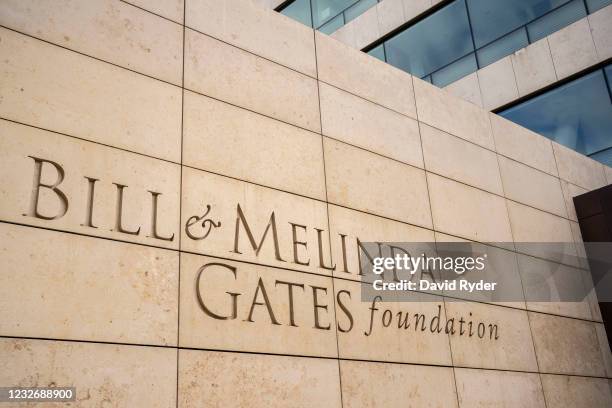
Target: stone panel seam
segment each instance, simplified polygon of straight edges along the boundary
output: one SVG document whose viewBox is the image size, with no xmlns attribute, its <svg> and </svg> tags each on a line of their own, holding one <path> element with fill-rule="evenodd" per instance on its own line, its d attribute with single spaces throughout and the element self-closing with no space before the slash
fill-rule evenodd
<svg viewBox="0 0 612 408">
<path fill-rule="evenodd" d="M 182 43 L 182 57 L 181 88 L 181 108 L 180 141 L 181 145 L 180 156 L 180 174 L 179 197 L 179 214 L 178 237 L 179 249 L 178 256 L 178 282 L 177 286 L 178 290 L 177 317 L 177 328 L 176 377 L 176 408 L 179 408 L 180 374 L 180 328 L 181 312 L 180 308 L 181 302 L 181 267 L 182 261 L 181 257 L 182 235 L 181 231 L 182 219 L 183 176 L 184 131 L 185 94 L 184 81 L 185 83 L 185 60 L 186 38 L 186 30 L 185 25 L 187 0 L 184 0 L 183 5 Z"/>
<path fill-rule="evenodd" d="M 424 150 L 421 131 L 421 122 L 418 117 L 418 105 L 416 102 L 416 92 L 414 88 L 414 77 L 411 75 L 413 96 L 415 101 L 415 113 L 417 117 L 417 121 L 421 154 L 423 165 L 423 169 L 425 172 L 425 182 L 427 194 L 428 204 L 431 221 L 432 229 L 434 232 L 434 247 L 437 252 L 437 241 L 435 233 L 436 227 L 432 207 L 427 174 L 427 167 L 424 155 Z M 455 372 L 452 344 L 450 334 L 446 333 L 451 361 L 452 369 L 452 374 L 454 389 L 457 405 L 458 408 L 460 405 L 459 396 L 456 379 L 456 370 Z M 444 308 L 444 312 L 445 316 L 448 316 L 446 306 L 446 301 L 444 296 L 442 296 L 442 304 Z"/>
<path fill-rule="evenodd" d="M 184 28 L 184 24 L 179 23 L 179 22 L 152 11 L 140 6 L 133 4 L 128 1 L 124 0 L 117 0 L 119 1 L 143 11 L 149 13 L 173 23 L 178 25 Z M 183 19 L 184 17 L 185 11 L 184 2 L 183 7 Z"/>
<path fill-rule="evenodd" d="M 319 118 L 319 122 L 321 131 L 320 135 L 324 183 L 326 214 L 327 224 L 328 246 L 331 265 L 334 265 L 333 254 L 331 243 L 331 231 L 329 211 L 329 205 L 327 179 L 326 169 L 325 148 L 323 129 L 320 92 L 319 70 L 318 65 L 318 59 L 316 35 L 316 31 L 312 29 L 314 48 L 315 70 L 317 85 L 316 87 Z M 339 344 L 338 327 L 336 312 L 337 312 L 336 303 L 336 294 L 334 280 L 334 271 L 331 271 L 330 274 L 332 290 L 332 294 L 334 314 L 334 328 L 336 343 L 336 350 L 339 386 L 340 404 L 342 408 L 344 406 L 343 399 L 342 374 L 341 372 Z"/>
<path fill-rule="evenodd" d="M 6 336 L 0 335 L 0 339 L 15 339 L 34 340 L 48 342 L 61 342 L 74 343 L 97 344 L 121 346 L 131 347 L 171 349 L 226 353 L 268 356 L 276 356 L 311 359 L 350 361 L 355 362 L 392 364 L 399 365 L 418 366 L 442 368 L 451 368 L 481 370 L 497 372 L 506 372 L 530 374 L 538 374 L 538 372 L 532 371 L 509 369 L 476 367 L 472 366 L 455 366 L 431 363 L 431 364 L 412 362 L 406 362 L 379 360 L 348 358 L 342 358 L 323 356 L 296 354 L 285 354 L 264 352 L 233 350 L 204 348 L 186 347 L 164 346 L 134 343 L 95 341 L 72 339 L 63 339 L 39 337 L 19 336 Z M 542 372 L 539 374 L 573 377 L 600 379 L 611 379 L 611 377 L 583 374 L 566 373 Z"/>
</svg>

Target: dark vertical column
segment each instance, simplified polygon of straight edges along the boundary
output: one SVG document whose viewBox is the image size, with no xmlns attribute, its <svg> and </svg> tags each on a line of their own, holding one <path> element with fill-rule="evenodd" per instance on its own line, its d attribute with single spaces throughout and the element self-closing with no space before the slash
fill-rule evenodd
<svg viewBox="0 0 612 408">
<path fill-rule="evenodd" d="M 612 185 L 607 186 L 584 194 L 574 198 L 574 203 L 584 243 L 594 243 L 603 242 L 612 243 Z M 586 245 L 587 254 L 594 284 L 598 282 L 606 271 L 601 269 L 608 267 L 594 261 L 595 259 L 599 259 L 600 255 L 593 253 L 593 251 L 601 251 L 603 247 L 599 246 L 590 247 Z M 612 303 L 599 301 L 599 305 L 609 342 L 612 338 Z M 598 292 L 598 299 L 605 299 L 606 297 L 601 296 Z"/>
</svg>

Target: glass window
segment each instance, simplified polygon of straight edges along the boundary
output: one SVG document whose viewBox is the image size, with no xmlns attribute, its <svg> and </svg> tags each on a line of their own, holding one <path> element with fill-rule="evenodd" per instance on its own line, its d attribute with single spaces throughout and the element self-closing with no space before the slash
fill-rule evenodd
<svg viewBox="0 0 612 408">
<path fill-rule="evenodd" d="M 339 14 L 348 7 L 355 3 L 357 0 L 311 0 L 314 27 L 318 28 L 319 27 L 332 18 Z"/>
<path fill-rule="evenodd" d="M 587 8 L 588 6 L 588 11 L 589 13 L 593 13 L 598 10 L 610 4 L 612 4 L 612 0 L 586 0 Z"/>
<path fill-rule="evenodd" d="M 476 58 L 473 53 L 435 72 L 431 75 L 433 84 L 439 87 L 443 87 L 477 70 Z"/>
<path fill-rule="evenodd" d="M 527 33 L 524 27 L 522 27 L 517 30 L 501 38 L 477 51 L 478 62 L 481 69 L 482 68 L 497 61 L 519 49 L 527 46 L 528 42 Z"/>
<path fill-rule="evenodd" d="M 387 41 L 385 45 L 387 59 L 389 63 L 418 77 L 422 77 L 460 58 L 473 51 L 473 47 L 464 0 L 452 3 Z"/>
<path fill-rule="evenodd" d="M 608 65 L 604 70 L 607 78 L 607 83 L 608 85 L 611 98 L 612 98 L 612 65 Z"/>
<path fill-rule="evenodd" d="M 591 158 L 612 167 L 612 148 L 611 148 L 606 149 L 606 150 L 590 155 Z"/>
<path fill-rule="evenodd" d="M 374 48 L 368 52 L 368 54 L 375 57 L 382 61 L 386 61 L 385 56 L 384 50 L 384 46 L 385 45 L 381 44 L 380 45 Z"/>
<path fill-rule="evenodd" d="M 319 28 L 318 30 L 328 35 L 334 32 L 340 28 L 345 24 L 343 14 L 339 14 L 339 15 L 329 21 Z"/>
<path fill-rule="evenodd" d="M 527 27 L 529 37 L 531 42 L 534 42 L 545 37 L 550 34 L 586 16 L 586 11 L 583 0 L 574 0 L 569 3 L 531 23 Z"/>
<path fill-rule="evenodd" d="M 582 153 L 587 155 L 601 151 L 612 146 L 612 138 L 610 133 L 612 128 L 612 103 L 607 85 L 604 78 L 604 72 L 600 69 L 509 109 L 499 114 L 510 120 Z"/>
<path fill-rule="evenodd" d="M 305 25 L 312 27 L 310 0 L 296 0 L 279 12 L 295 20 L 300 22 Z"/>
<path fill-rule="evenodd" d="M 344 11 L 345 21 L 347 23 L 362 14 L 369 9 L 377 4 L 378 0 L 360 0 L 354 5 Z"/>
<path fill-rule="evenodd" d="M 566 0 L 467 0 L 474 36 L 475 44 L 477 48 L 481 47 L 502 36 L 528 23 L 561 5 L 567 2 Z"/>
</svg>

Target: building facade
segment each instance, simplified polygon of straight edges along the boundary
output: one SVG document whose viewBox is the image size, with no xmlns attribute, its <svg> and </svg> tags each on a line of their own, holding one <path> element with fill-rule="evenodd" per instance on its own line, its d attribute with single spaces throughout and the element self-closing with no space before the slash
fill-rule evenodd
<svg viewBox="0 0 612 408">
<path fill-rule="evenodd" d="M 612 183 L 612 168 L 538 134 L 274 11 L 274 1 L 146 0 L 57 1 L 3 0 L 0 4 L 0 197 L 0 387 L 74 387 L 78 407 L 285 407 L 476 407 L 604 407 L 612 405 L 612 358 L 596 297 L 590 296 L 579 302 L 459 301 L 438 292 L 410 302 L 362 302 L 359 242 L 479 242 L 501 258 L 510 278 L 525 288 L 533 273 L 559 267 L 578 282 L 589 278 L 586 264 L 564 264 L 523 249 L 522 242 L 568 243 L 574 256 L 584 251 L 572 197 Z M 427 316 L 427 325 L 402 325 L 401 317 Z M 479 336 L 485 324 L 496 333 Z M 367 16 L 368 10 L 335 33 Z"/>
<path fill-rule="evenodd" d="M 608 165 L 612 164 L 612 93 L 610 89 L 612 70 L 612 9 L 610 0 L 541 1 L 475 0 L 431 1 L 403 0 L 361 1 L 297 0 L 278 5 L 282 12 L 301 21 L 308 19 L 311 5 L 314 26 L 353 47 L 364 50 L 374 56 L 467 100 Z"/>
</svg>

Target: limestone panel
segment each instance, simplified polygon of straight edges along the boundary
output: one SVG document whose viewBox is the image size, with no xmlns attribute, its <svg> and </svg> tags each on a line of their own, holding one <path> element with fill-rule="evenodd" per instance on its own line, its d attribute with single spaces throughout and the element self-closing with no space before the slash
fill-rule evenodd
<svg viewBox="0 0 612 408">
<path fill-rule="evenodd" d="M 340 360 L 340 367 L 343 405 L 349 407 L 378 407 L 395 408 L 406 407 L 407 402 L 415 406 L 444 407 L 457 407 L 457 400 L 452 369 L 447 367 L 419 366 L 404 364 L 387 364 L 381 363 Z"/>
<path fill-rule="evenodd" d="M 516 100 L 519 96 L 513 68 L 510 55 L 481 69 L 477 73 L 481 89 L 484 108 L 488 110 L 494 109 L 512 101 Z"/>
<path fill-rule="evenodd" d="M 507 201 L 508 210 L 514 238 L 518 251 L 574 266 L 578 266 L 577 254 L 568 220 L 512 201 Z M 540 243 L 535 245 L 529 243 Z M 551 245 L 542 245 L 548 243 Z"/>
<path fill-rule="evenodd" d="M 584 319 L 591 319 L 591 315 L 589 303 L 584 297 L 588 292 L 583 277 L 583 270 L 533 257 L 519 254 L 518 259 L 528 309 L 541 312 Z"/>
<path fill-rule="evenodd" d="M 562 217 L 567 217 L 567 213 L 559 179 L 516 161 L 499 156 L 499 163 L 505 194 L 507 198 L 547 211 Z"/>
<path fill-rule="evenodd" d="M 320 132 L 320 123 L 316 80 L 285 67 L 231 45 L 191 30 L 187 30 L 185 41 L 185 87 L 203 94 L 316 132 Z"/>
<path fill-rule="evenodd" d="M 182 203 L 182 250 L 225 258 L 295 269 L 330 275 L 330 256 L 326 204 L 322 202 L 233 179 L 189 168 L 183 168 Z"/>
<path fill-rule="evenodd" d="M 359 243 L 368 243 L 379 242 L 384 243 L 421 242 L 425 243 L 434 241 L 433 231 L 353 210 L 333 205 L 329 205 L 329 217 L 332 251 L 332 258 L 336 267 L 334 276 L 348 279 L 357 280 L 361 279 L 359 264 Z"/>
<path fill-rule="evenodd" d="M 414 86 L 419 120 L 444 131 L 480 145 L 486 148 L 493 149 L 493 141 L 488 113 L 482 109 L 470 103 L 454 97 L 449 93 L 419 79 L 414 79 Z"/>
<path fill-rule="evenodd" d="M 501 195 L 503 194 L 501 178 L 496 153 L 426 125 L 420 124 L 425 166 L 428 171 Z"/>
<path fill-rule="evenodd" d="M 612 7 L 606 7 L 599 10 L 595 13 L 588 16 L 588 19 L 591 30 L 594 43 L 596 47 L 599 60 L 603 60 L 612 57 L 612 42 L 609 40 L 612 35 Z"/>
<path fill-rule="evenodd" d="M 183 24 L 184 4 L 185 0 L 130 0 L 126 2 L 144 9 L 172 20 L 180 24 Z"/>
<path fill-rule="evenodd" d="M 561 186 L 569 219 L 577 222 L 577 216 L 573 200 L 574 197 L 581 195 L 589 191 L 562 179 L 561 180 Z"/>
<path fill-rule="evenodd" d="M 316 71 L 314 37 L 312 29 L 285 16 L 281 16 L 276 12 L 270 9 L 266 9 L 248 0 L 237 0 L 220 2 L 216 0 L 192 0 L 186 2 L 186 25 L 205 34 L 313 77 L 316 76 Z"/>
<path fill-rule="evenodd" d="M 521 309 L 526 309 L 523 293 L 523 288 L 516 258 L 516 253 L 512 250 L 504 249 L 494 246 L 486 245 L 441 233 L 435 232 L 436 243 L 443 245 L 437 245 L 437 250 L 449 248 L 443 244 L 462 242 L 471 244 L 471 250 L 474 255 L 486 254 L 485 270 L 465 272 L 460 278 L 472 283 L 483 281 L 498 283 L 495 291 L 477 291 L 471 292 L 443 291 L 448 296 L 447 301 L 459 299 L 481 302 Z"/>
<path fill-rule="evenodd" d="M 272 268 L 187 254 L 182 254 L 181 259 L 180 345 L 184 347 L 223 350 L 334 357 L 338 356 L 335 334 L 334 301 L 331 278 Z"/>
<path fill-rule="evenodd" d="M 322 131 L 325 135 L 365 149 L 418 167 L 423 167 L 423 160 L 420 141 L 418 122 L 415 120 L 324 83 L 320 83 Z"/>
<path fill-rule="evenodd" d="M 358 49 L 362 49 L 382 37 L 381 36 L 378 21 L 378 14 L 376 8 L 374 7 L 368 10 L 351 21 L 353 27 L 355 46 Z"/>
<path fill-rule="evenodd" d="M 0 54 L 7 56 L 2 61 L 0 76 L 0 86 L 3 90 L 3 100 L 0 106 L 0 116 L 12 120 L 176 162 L 180 161 L 181 90 L 176 87 L 5 29 L 0 29 Z"/>
<path fill-rule="evenodd" d="M 183 31 L 181 26 L 117 0 L 103 0 L 89 3 L 85 8 L 78 0 L 43 1 L 25 0 L 10 0 L 3 2 L 0 23 L 4 26 L 97 58 L 179 85 L 181 84 Z"/>
<path fill-rule="evenodd" d="M 557 143 L 552 143 L 559 171 L 559 177 L 563 179 L 588 190 L 596 189 L 606 185 L 605 175 L 602 164 L 575 151 Z"/>
<path fill-rule="evenodd" d="M 330 202 L 351 208 L 364 211 L 421 226 L 431 229 L 431 219 L 424 171 L 328 138 L 324 138 L 324 144 L 328 197 Z"/>
<path fill-rule="evenodd" d="M 80 407 L 99 407 L 107 405 L 126 407 L 146 406 L 159 408 L 174 406 L 176 401 L 177 361 L 176 350 L 167 348 L 38 340 L 12 339 L 0 339 L 0 359 L 4 367 L 0 372 L 0 383 L 23 387 L 51 387 L 76 386 L 76 404 Z"/>
<path fill-rule="evenodd" d="M 402 0 L 403 5 L 404 9 L 404 15 L 407 21 L 408 21 L 419 15 L 428 9 L 432 6 L 434 2 L 430 0 Z"/>
<path fill-rule="evenodd" d="M 605 376 L 605 369 L 597 336 L 595 323 L 569 318 L 529 312 L 530 321 L 536 354 L 541 372 L 563 374 L 598 376 Z"/>
<path fill-rule="evenodd" d="M 403 5 L 402 0 L 385 0 L 378 3 L 375 8 L 377 13 L 380 33 L 384 35 L 396 28 L 406 21 L 404 14 Z"/>
<path fill-rule="evenodd" d="M 178 310 L 178 253 L 166 250 L 50 231 L 42 229 L 0 223 L 0 314 L 0 334 L 7 336 L 86 340 L 141 344 L 176 345 Z"/>
<path fill-rule="evenodd" d="M 361 298 L 361 283 L 334 278 L 334 284 L 336 295 L 336 312 L 338 327 L 338 349 L 340 358 L 394 362 L 442 365 L 451 365 L 451 357 L 448 336 L 445 331 L 446 321 L 442 297 L 421 293 L 402 294 L 410 297 L 410 301 L 382 301 L 377 297 L 371 300 Z M 392 295 L 388 300 L 394 300 Z"/>
<path fill-rule="evenodd" d="M 355 26 L 349 23 L 343 26 L 339 29 L 330 35 L 330 37 L 339 41 L 345 44 L 354 49 L 361 49 L 356 45 L 355 30 Z"/>
<path fill-rule="evenodd" d="M 320 80 L 408 116 L 416 119 L 416 110 L 411 76 L 407 73 L 331 38 L 317 31 L 315 34 L 317 50 L 318 76 Z"/>
<path fill-rule="evenodd" d="M 512 64 L 514 69 L 519 95 L 524 96 L 555 82 L 557 80 L 551 55 L 548 39 L 544 38 L 518 51 L 511 55 Z"/>
<path fill-rule="evenodd" d="M 547 408 L 575 407 L 577 408 L 602 407 L 612 406 L 612 396 L 608 379 L 598 378 L 588 378 L 582 377 L 542 374 L 542 383 L 547 404 Z"/>
<path fill-rule="evenodd" d="M 494 138 L 497 152 L 508 157 L 557 177 L 558 174 L 551 142 L 550 140 L 497 115 L 491 113 L 490 115 Z"/>
<path fill-rule="evenodd" d="M 609 379 L 612 374 L 612 354 L 607 335 L 605 329 L 604 325 L 600 323 L 596 323 L 596 330 L 604 362 L 606 371 L 606 375 Z"/>
<path fill-rule="evenodd" d="M 587 18 L 578 21 L 548 36 L 548 40 L 556 73 L 559 79 L 569 76 L 593 65 L 598 62 L 598 57 L 592 37 L 590 28 Z"/>
<path fill-rule="evenodd" d="M 606 165 L 603 165 L 604 169 L 606 181 L 607 184 L 612 184 L 612 168 Z"/>
<path fill-rule="evenodd" d="M 483 107 L 483 103 L 479 81 L 478 77 L 476 73 L 472 73 L 446 86 L 444 89 L 452 94 L 469 102 L 479 107 Z"/>
<path fill-rule="evenodd" d="M 3 153 L 3 159 L 0 163 L 0 219 L 7 221 L 96 236 L 169 248 L 178 248 L 180 169 L 178 165 L 14 123 L 0 120 L 0 149 Z"/>
<path fill-rule="evenodd" d="M 185 105 L 183 139 L 183 164 L 190 166 L 295 193 L 324 200 L 325 196 L 322 143 L 320 135 L 296 127 L 205 96 L 186 91 L 184 101 Z"/>
<path fill-rule="evenodd" d="M 498 369 L 503 370 L 537 371 L 537 365 L 526 311 L 511 308 L 478 303 L 445 299 L 447 319 L 455 319 L 456 324 L 455 333 L 450 335 L 453 360 L 454 365 L 465 367 Z"/>
<path fill-rule="evenodd" d="M 460 407 L 465 408 L 479 407 L 522 408 L 545 408 L 546 404 L 538 374 L 528 373 L 480 370 L 457 368 L 455 374 Z"/>
<path fill-rule="evenodd" d="M 280 356 L 228 353 L 191 350 L 179 350 L 179 361 L 178 407 L 185 408 L 208 406 L 221 407 L 285 407 L 289 404 L 295 406 L 311 407 L 322 406 L 333 408 L 341 408 L 340 388 L 338 370 L 338 362 L 334 360 Z"/>
<path fill-rule="evenodd" d="M 427 173 L 428 184 L 435 230 L 458 236 L 478 242 L 512 242 L 512 238 L 506 205 L 503 198 L 431 173 Z"/>
</svg>

